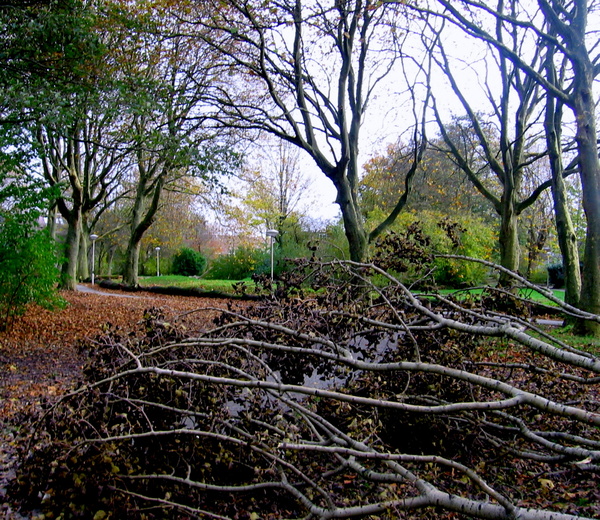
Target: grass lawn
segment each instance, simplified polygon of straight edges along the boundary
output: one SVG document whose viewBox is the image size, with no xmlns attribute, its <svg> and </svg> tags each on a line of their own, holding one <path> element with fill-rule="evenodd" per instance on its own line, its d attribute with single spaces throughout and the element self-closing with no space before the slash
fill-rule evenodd
<svg viewBox="0 0 600 520">
<path fill-rule="evenodd" d="M 535 302 L 542 303 L 548 305 L 556 305 L 555 303 L 549 300 L 539 292 L 528 288 L 522 288 L 519 294 L 521 297 L 529 299 Z M 476 288 L 472 289 L 466 289 L 462 290 L 446 289 L 438 291 L 443 295 L 454 295 L 459 298 L 463 295 L 479 295 L 483 292 L 484 288 Z M 564 302 L 564 290 L 556 289 L 547 289 L 558 299 Z"/>
<path fill-rule="evenodd" d="M 226 292 L 233 292 L 232 286 L 237 283 L 243 282 L 250 288 L 254 288 L 254 282 L 249 278 L 242 280 L 213 280 L 203 279 L 178 275 L 166 275 L 164 276 L 155 276 L 141 277 L 139 282 L 141 286 L 170 286 L 186 288 L 196 288 L 202 290 L 212 290 Z M 530 289 L 521 289 L 520 296 L 538 302 L 550 305 L 556 305 L 538 292 Z M 458 297 L 462 295 L 478 295 L 482 293 L 482 288 L 454 290 L 456 289 L 445 289 L 438 291 L 443 295 L 454 295 Z M 554 296 L 560 300 L 564 300 L 564 290 L 550 289 L 553 292 Z"/>
<path fill-rule="evenodd" d="M 566 326 L 568 327 L 551 328 L 548 331 L 552 336 L 574 347 L 597 356 L 600 355 L 600 338 L 596 338 L 589 336 L 577 336 L 572 333 L 572 326 Z"/>
<path fill-rule="evenodd" d="M 186 288 L 193 288 L 210 291 L 210 290 L 226 292 L 233 292 L 232 286 L 237 283 L 244 282 L 250 288 L 254 288 L 254 282 L 249 278 L 242 280 L 209 280 L 183 276 L 179 275 L 167 275 L 163 276 L 140 277 L 140 286 L 170 286 Z"/>
</svg>

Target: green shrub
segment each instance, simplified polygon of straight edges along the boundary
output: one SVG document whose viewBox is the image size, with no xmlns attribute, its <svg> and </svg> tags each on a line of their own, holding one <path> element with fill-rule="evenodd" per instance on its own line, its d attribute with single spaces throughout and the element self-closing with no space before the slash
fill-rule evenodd
<svg viewBox="0 0 600 520">
<path fill-rule="evenodd" d="M 39 221 L 40 217 L 47 209 L 49 202 L 56 194 L 54 189 L 45 189 L 41 183 L 18 177 L 12 177 L 4 171 L 0 171 L 0 330 L 6 330 L 11 326 L 15 318 L 23 314 L 28 304 L 33 303 L 50 308 L 64 303 L 57 293 L 59 274 L 56 243 L 45 229 L 40 228 Z M 9 165 L 0 161 L 0 170 Z"/>
<path fill-rule="evenodd" d="M 206 258 L 200 253 L 190 248 L 182 248 L 174 257 L 172 263 L 172 273 L 177 275 L 188 276 L 197 276 L 202 275 L 206 267 Z"/>
<path fill-rule="evenodd" d="M 453 254 L 487 260 L 492 260 L 496 240 L 493 230 L 479 219 L 470 217 L 459 219 L 459 229 L 456 237 L 457 243 L 445 233 L 436 242 L 436 253 Z M 436 270 L 435 276 L 437 283 L 447 286 L 457 288 L 484 284 L 487 280 L 489 269 L 485 266 L 478 263 L 460 260 L 437 258 L 435 262 Z"/>
<path fill-rule="evenodd" d="M 546 285 L 548 282 L 548 274 L 546 266 L 539 266 L 530 274 L 529 281 L 539 285 Z"/>
<path fill-rule="evenodd" d="M 157 275 L 157 268 L 156 257 L 152 255 L 147 257 L 143 262 L 140 259 L 139 274 L 142 276 L 153 276 Z M 160 261 L 160 275 L 162 276 L 172 274 L 171 265 L 171 258 L 161 256 Z"/>
<path fill-rule="evenodd" d="M 0 225 L 0 330 L 6 330 L 11 326 L 15 318 L 23 314 L 28 303 L 35 303 L 50 308 L 61 303 L 57 290 L 59 271 L 56 265 L 57 259 L 55 242 L 44 229 L 35 229 L 31 222 L 19 215 L 9 217 L 5 215 Z"/>
<path fill-rule="evenodd" d="M 342 221 L 340 219 L 337 223 L 330 225 L 324 230 L 316 235 L 311 242 L 310 246 L 314 248 L 315 256 L 329 262 L 333 259 L 350 259 L 349 248 Z M 311 256 L 312 252 L 310 250 L 306 256 Z"/>
<path fill-rule="evenodd" d="M 212 279 L 239 280 L 246 278 L 259 271 L 266 272 L 265 270 L 270 258 L 268 253 L 263 250 L 253 248 L 246 246 L 241 246 L 231 253 L 217 257 L 213 260 L 207 273 L 205 278 Z"/>
<path fill-rule="evenodd" d="M 466 215 L 455 216 L 450 219 L 439 213 L 426 211 L 421 211 L 417 214 L 409 212 L 400 215 L 392 230 L 403 236 L 407 233 L 412 237 L 417 229 L 427 240 L 422 246 L 424 251 L 433 255 L 438 254 L 452 254 L 482 259 L 491 260 L 496 242 L 493 229 L 478 218 Z M 477 285 L 485 282 L 488 275 L 488 269 L 479 263 L 438 257 L 433 261 L 435 281 L 439 284 L 450 287 L 463 287 Z M 406 265 L 402 271 L 402 279 L 407 282 L 411 282 L 423 276 L 423 266 L 411 263 L 408 258 L 401 259 Z M 374 254 L 377 255 L 377 245 L 374 249 Z M 406 256 L 406 251 L 402 251 L 402 255 Z"/>
</svg>

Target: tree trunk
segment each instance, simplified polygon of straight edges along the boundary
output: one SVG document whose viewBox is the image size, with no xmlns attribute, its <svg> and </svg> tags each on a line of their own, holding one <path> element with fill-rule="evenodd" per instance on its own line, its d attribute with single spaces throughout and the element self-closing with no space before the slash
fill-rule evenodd
<svg viewBox="0 0 600 520">
<path fill-rule="evenodd" d="M 123 282 L 128 285 L 135 286 L 139 285 L 139 254 L 141 241 L 143 234 L 139 231 L 142 220 L 142 214 L 144 210 L 145 200 L 144 193 L 146 185 L 141 178 L 137 188 L 137 192 L 132 213 L 132 219 L 130 225 L 130 235 L 125 257 L 125 264 L 123 276 Z"/>
<path fill-rule="evenodd" d="M 510 201 L 504 203 L 504 210 L 501 216 L 501 223 L 499 235 L 500 257 L 500 265 L 514 272 L 518 272 L 520 260 L 520 249 L 518 231 L 518 217 L 513 203 Z M 502 272 L 499 279 L 499 286 L 506 287 L 513 285 L 513 279 Z"/>
<path fill-rule="evenodd" d="M 48 231 L 50 236 L 53 240 L 56 240 L 57 222 L 58 208 L 56 203 L 53 203 L 50 207 L 48 211 L 47 224 Z"/>
<path fill-rule="evenodd" d="M 564 183 L 561 175 L 556 179 L 553 174 L 552 193 L 554 204 L 557 236 L 561 252 L 565 281 L 565 302 L 577 307 L 579 303 L 582 284 L 577 240 L 569 212 Z"/>
<path fill-rule="evenodd" d="M 337 183 L 334 181 L 337 191 L 336 203 L 339 205 L 342 215 L 345 233 L 349 246 L 350 260 L 358 262 L 365 262 L 368 256 L 368 239 L 361 214 L 357 202 L 357 198 L 354 193 L 346 176 L 341 176 Z"/>
<path fill-rule="evenodd" d="M 113 273 L 113 269 L 114 257 L 116 252 L 116 248 L 115 247 L 111 247 L 107 254 L 107 275 L 110 279 Z"/>
<path fill-rule="evenodd" d="M 574 111 L 576 115 L 577 131 L 576 135 L 580 173 L 583 193 L 583 207 L 586 215 L 587 225 L 583 265 L 583 272 L 580 302 L 580 308 L 585 311 L 596 314 L 600 314 L 600 162 L 598 157 L 596 123 L 595 118 L 595 102 L 593 94 L 593 65 L 586 56 L 580 56 L 576 63 L 582 70 L 576 70 L 577 81 L 575 82 L 574 103 Z M 600 323 L 588 321 L 579 324 L 578 331 L 600 337 Z"/>
<path fill-rule="evenodd" d="M 123 280 L 125 284 L 133 286 L 139 285 L 139 279 L 138 275 L 139 267 L 139 256 L 141 240 L 133 240 L 133 237 L 129 242 L 127 247 L 125 268 L 123 276 Z"/>
<path fill-rule="evenodd" d="M 88 236 L 84 229 L 83 223 L 81 223 L 80 228 L 79 258 L 78 263 L 78 280 L 87 280 L 90 276 L 90 272 L 91 252 L 89 249 L 89 245 Z"/>
<path fill-rule="evenodd" d="M 140 167 L 140 174 L 142 177 L 139 181 L 136 190 L 136 197 L 132 214 L 131 232 L 126 253 L 126 261 L 123 279 L 124 283 L 129 285 L 136 286 L 139 284 L 138 272 L 140 247 L 143 236 L 152 224 L 159 207 L 159 202 L 162 194 L 162 190 L 168 170 L 168 168 L 164 168 L 162 172 L 158 174 L 151 189 L 148 188 L 149 181 L 149 177 L 144 174 L 144 170 Z M 149 199 L 148 192 L 151 198 Z"/>
<path fill-rule="evenodd" d="M 563 41 L 565 47 L 562 51 L 570 62 L 573 72 L 573 81 L 566 93 L 563 88 L 563 99 L 574 112 L 576 124 L 576 136 L 579 170 L 583 193 L 583 206 L 587 221 L 586 239 L 583 263 L 583 272 L 579 306 L 582 310 L 600 315 L 600 162 L 598 156 L 595 105 L 593 90 L 594 77 L 597 72 L 587 47 L 588 37 L 587 31 L 589 2 L 585 0 L 574 0 L 572 12 L 558 12 L 563 8 L 561 4 L 538 0 L 538 4 L 550 26 L 552 34 L 558 34 Z M 600 323 L 580 321 L 575 329 L 579 333 L 600 336 Z"/>
<path fill-rule="evenodd" d="M 65 244 L 64 256 L 65 258 L 62 268 L 60 284 L 60 288 L 68 290 L 75 290 L 77 282 L 77 271 L 79 255 L 80 231 L 80 222 L 81 216 L 79 211 L 75 210 L 70 215 L 68 221 L 68 229 Z"/>
<path fill-rule="evenodd" d="M 366 261 L 368 256 L 368 245 L 366 233 L 359 214 L 356 207 L 350 204 L 343 206 L 340 205 L 344 224 L 345 233 L 349 246 L 350 260 L 360 262 Z"/>
<path fill-rule="evenodd" d="M 552 193 L 558 242 L 560 247 L 565 278 L 565 302 L 578 308 L 581 289 L 581 277 L 577 239 L 570 215 L 565 184 L 560 141 L 562 118 L 562 110 L 560 106 L 556 106 L 556 102 L 552 96 L 548 95 L 545 119 L 546 138 L 552 176 L 551 193 Z M 551 62 L 548 66 L 555 67 Z"/>
</svg>

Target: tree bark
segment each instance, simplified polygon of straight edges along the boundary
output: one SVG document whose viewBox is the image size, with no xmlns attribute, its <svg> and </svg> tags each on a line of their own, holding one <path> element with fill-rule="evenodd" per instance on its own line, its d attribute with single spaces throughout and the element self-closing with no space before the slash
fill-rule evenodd
<svg viewBox="0 0 600 520">
<path fill-rule="evenodd" d="M 68 228 L 65 243 L 64 253 L 65 261 L 62 266 L 60 282 L 60 288 L 68 290 L 75 290 L 77 282 L 77 271 L 79 254 L 80 232 L 80 225 L 81 215 L 79 210 L 75 209 L 67 216 L 63 215 L 66 219 L 68 223 Z"/>
<path fill-rule="evenodd" d="M 358 206 L 356 190 L 353 190 L 348 179 L 347 175 L 339 175 L 334 182 L 337 192 L 336 202 L 340 208 L 344 225 L 345 235 L 348 242 L 350 257 L 351 260 L 359 262 L 363 261 L 367 258 L 368 252 L 368 239 L 361 213 Z"/>
<path fill-rule="evenodd" d="M 565 302 L 578 308 L 581 289 L 581 277 L 577 239 L 573 224 L 570 215 L 564 179 L 564 170 L 562 161 L 561 140 L 562 104 L 556 101 L 553 96 L 548 94 L 545 117 L 545 129 L 547 146 L 552 176 L 551 190 L 554 206 L 555 219 L 558 242 L 560 247 L 565 278 Z M 554 65 L 549 57 L 547 65 L 549 80 L 556 84 Z"/>
<path fill-rule="evenodd" d="M 88 235 L 85 229 L 82 218 L 80 222 L 80 239 L 79 248 L 78 271 L 78 280 L 86 280 L 90 277 L 90 273 L 91 251 L 89 250 L 89 246 Z"/>
<path fill-rule="evenodd" d="M 65 262 L 62 269 L 60 286 L 64 289 L 75 290 L 77 282 L 82 219 L 83 193 L 80 178 L 80 162 L 81 158 L 78 139 L 79 133 L 76 126 L 70 134 L 66 141 L 66 148 L 64 161 L 67 171 L 71 190 L 72 206 L 69 211 L 64 196 L 57 201 L 59 210 L 68 223 L 68 229 L 65 247 Z"/>
<path fill-rule="evenodd" d="M 600 314 L 600 163 L 598 157 L 594 99 L 592 93 L 593 76 L 589 72 L 585 74 L 585 82 L 576 89 L 575 98 L 575 106 L 577 131 L 576 135 L 583 195 L 583 207 L 586 215 L 587 225 L 583 264 L 583 272 L 580 302 L 581 309 L 594 314 Z M 596 336 L 600 336 L 600 323 L 587 321 L 579 324 L 578 330 Z"/>
<path fill-rule="evenodd" d="M 56 240 L 57 224 L 57 219 L 58 209 L 55 201 L 50 207 L 48 211 L 47 223 L 47 227 L 49 234 L 52 239 Z"/>
<path fill-rule="evenodd" d="M 130 235 L 126 251 L 123 278 L 124 283 L 132 286 L 136 286 L 140 283 L 138 277 L 139 271 L 139 257 L 140 245 L 143 234 L 140 231 L 140 226 L 142 219 L 142 213 L 144 209 L 145 198 L 143 193 L 146 189 L 146 185 L 143 179 L 140 179 L 136 191 L 136 197 L 133 208 L 130 226 Z"/>
<path fill-rule="evenodd" d="M 574 71 L 572 106 L 576 120 L 576 138 L 583 195 L 583 206 L 587 221 L 586 238 L 583 262 L 583 272 L 580 301 L 580 309 L 595 314 L 600 314 L 600 161 L 598 156 L 595 105 L 593 90 L 594 77 L 597 72 L 591 60 L 586 44 L 587 11 L 588 7 L 586 0 L 575 0 L 576 14 L 570 26 L 563 24 L 555 28 L 564 40 L 571 53 L 571 60 Z M 587 321 L 581 322 L 577 328 L 579 332 L 600 336 L 600 323 Z M 547 2 L 540 0 L 541 7 L 548 13 Z M 547 15 L 552 25 L 556 23 L 553 18 Z"/>
<path fill-rule="evenodd" d="M 123 278 L 124 283 L 133 286 L 139 285 L 139 255 L 142 238 L 153 222 L 158 209 L 167 172 L 167 167 L 157 174 L 155 180 L 151 179 L 152 174 L 159 165 L 155 165 L 149 170 L 143 167 L 143 157 L 138 163 L 138 168 L 140 172 L 140 179 L 136 188 L 136 197 L 132 214 L 131 230 L 126 253 L 126 260 Z"/>
<path fill-rule="evenodd" d="M 582 284 L 581 277 L 577 239 L 569 212 L 568 203 L 566 199 L 566 190 L 564 180 L 561 173 L 555 174 L 553 167 L 552 190 L 552 194 L 554 206 L 557 236 L 562 257 L 563 266 L 565 277 L 565 302 L 578 308 Z"/>
<path fill-rule="evenodd" d="M 123 280 L 125 284 L 132 286 L 139 286 L 139 256 L 141 240 L 130 240 L 126 252 L 126 256 L 125 269 L 123 275 Z"/>
<path fill-rule="evenodd" d="M 499 236 L 500 254 L 500 265 L 514 272 L 519 272 L 520 256 L 519 231 L 518 222 L 518 215 L 516 211 L 514 202 L 509 200 L 503 203 L 503 210 L 500 215 L 501 221 Z M 507 275 L 501 272 L 498 284 L 502 287 L 513 285 L 513 280 Z"/>
</svg>

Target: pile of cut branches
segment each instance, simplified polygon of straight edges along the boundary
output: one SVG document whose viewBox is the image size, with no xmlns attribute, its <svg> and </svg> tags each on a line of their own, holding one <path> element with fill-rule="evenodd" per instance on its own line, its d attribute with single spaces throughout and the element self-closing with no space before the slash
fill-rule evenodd
<svg viewBox="0 0 600 520">
<path fill-rule="evenodd" d="M 472 518 L 564 519 L 599 516 L 600 510 L 600 358 L 556 341 L 523 316 L 505 315 L 492 298 L 458 301 L 433 293 L 417 297 L 393 276 L 374 264 L 307 262 L 273 288 L 273 296 L 241 312 L 222 312 L 212 329 L 192 337 L 163 322 L 158 311 L 149 311 L 141 335 L 122 337 L 116 332 L 103 335 L 91 349 L 84 385 L 37 418 L 35 434 L 23 455 L 18 482 L 11 492 L 27 507 L 66 517 L 112 518 L 346 518 L 373 515 L 382 518 L 450 518 L 459 513 Z M 312 284 L 310 297 L 301 291 Z"/>
</svg>

